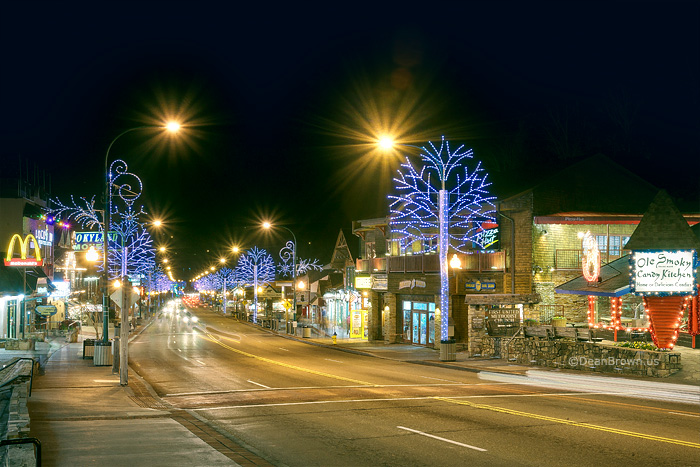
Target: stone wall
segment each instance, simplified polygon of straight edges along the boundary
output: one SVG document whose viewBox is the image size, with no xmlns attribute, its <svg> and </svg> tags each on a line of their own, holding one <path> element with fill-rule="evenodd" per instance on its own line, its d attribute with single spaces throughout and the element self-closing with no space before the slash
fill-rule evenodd
<svg viewBox="0 0 700 467">
<path fill-rule="evenodd" d="M 596 343 L 516 337 L 512 339 L 508 337 L 499 338 L 484 336 L 481 340 L 481 355 L 485 357 L 497 357 L 506 359 L 513 363 L 554 368 L 640 376 L 666 377 L 682 370 L 681 357 L 679 353 L 634 349 Z"/>
</svg>

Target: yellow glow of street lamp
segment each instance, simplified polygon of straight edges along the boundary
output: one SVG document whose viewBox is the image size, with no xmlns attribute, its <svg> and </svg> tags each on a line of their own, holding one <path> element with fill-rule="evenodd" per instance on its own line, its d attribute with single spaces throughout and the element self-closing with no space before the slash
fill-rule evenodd
<svg viewBox="0 0 700 467">
<path fill-rule="evenodd" d="M 387 136 L 385 136 L 379 139 L 379 146 L 384 150 L 388 150 L 394 147 L 394 140 Z"/>
<path fill-rule="evenodd" d="M 176 133 L 180 130 L 181 126 L 178 122 L 173 121 L 169 121 L 165 126 L 165 127 L 168 131 L 172 133 Z"/>
<path fill-rule="evenodd" d="M 98 253 L 92 245 L 86 253 L 86 260 L 92 262 L 97 261 L 98 257 Z"/>
<path fill-rule="evenodd" d="M 226 259 L 222 257 L 222 258 L 219 259 L 220 263 L 222 263 L 222 264 L 226 262 Z"/>
<path fill-rule="evenodd" d="M 210 266 L 210 270 L 213 271 L 216 269 L 212 266 L 211 268 Z"/>
<path fill-rule="evenodd" d="M 166 258 L 164 259 L 163 260 L 164 263 L 168 263 L 169 260 Z"/>
<path fill-rule="evenodd" d="M 262 227 L 266 229 L 270 229 L 271 227 L 271 223 L 267 221 L 265 221 L 264 223 L 263 221 Z"/>
<path fill-rule="evenodd" d="M 160 227 L 162 225 L 162 221 L 158 219 L 157 219 L 153 221 L 153 225 L 156 227 Z"/>
<path fill-rule="evenodd" d="M 259 294 L 263 292 L 263 287 L 258 287 L 258 292 Z"/>
<path fill-rule="evenodd" d="M 163 246 L 162 245 L 159 249 L 160 252 L 165 252 L 166 250 L 167 249 Z"/>
<path fill-rule="evenodd" d="M 113 284 L 115 288 L 120 288 L 121 286 L 121 284 L 119 280 L 115 280 Z"/>
<path fill-rule="evenodd" d="M 297 284 L 297 286 L 298 288 L 303 290 L 305 287 L 306 286 L 304 282 L 303 281 L 299 281 Z"/>
<path fill-rule="evenodd" d="M 461 261 L 457 255 L 455 253 L 450 261 L 450 266 L 454 269 L 461 269 Z"/>
<path fill-rule="evenodd" d="M 233 246 L 232 249 L 233 253 L 238 253 L 239 251 L 239 247 L 237 246 Z"/>
</svg>

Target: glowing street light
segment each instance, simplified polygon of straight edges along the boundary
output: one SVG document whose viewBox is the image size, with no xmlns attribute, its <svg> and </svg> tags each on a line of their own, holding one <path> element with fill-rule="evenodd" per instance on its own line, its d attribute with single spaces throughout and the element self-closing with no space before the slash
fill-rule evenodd
<svg viewBox="0 0 700 467">
<path fill-rule="evenodd" d="M 86 253 L 86 260 L 90 262 L 94 262 L 98 260 L 98 254 L 94 247 L 95 246 L 90 246 L 89 250 Z"/>
<path fill-rule="evenodd" d="M 296 320 L 296 314 L 297 310 L 296 303 L 296 281 L 297 267 L 296 263 L 297 253 L 297 242 L 296 237 L 292 230 L 284 226 L 276 226 L 286 230 L 292 235 L 293 239 L 292 262 L 292 276 L 293 298 L 293 303 L 294 317 Z M 268 221 L 264 221 L 262 225 L 266 230 L 272 229 L 272 224 Z M 285 310 L 285 326 L 287 313 Z"/>
<path fill-rule="evenodd" d="M 164 127 L 154 126 L 140 126 L 127 129 L 116 136 L 111 142 L 108 147 L 105 155 L 104 172 L 106 176 L 105 197 L 105 207 L 103 219 L 103 344 L 108 346 L 109 302 L 108 288 L 107 286 L 109 278 L 108 267 L 110 218 L 111 212 L 111 199 L 112 175 L 109 169 L 109 157 L 112 146 L 124 135 L 131 132 L 149 129 L 165 129 L 173 134 L 181 128 L 179 124 L 175 125 L 174 122 L 169 122 Z M 128 354 L 120 350 L 120 384 L 124 385 L 128 384 L 127 380 L 128 376 L 128 366 L 127 362 Z M 125 347 L 128 337 L 128 327 L 122 324 L 122 335 L 120 340 Z M 128 315 L 122 309 L 122 319 L 125 323 L 124 316 L 128 319 Z"/>
</svg>

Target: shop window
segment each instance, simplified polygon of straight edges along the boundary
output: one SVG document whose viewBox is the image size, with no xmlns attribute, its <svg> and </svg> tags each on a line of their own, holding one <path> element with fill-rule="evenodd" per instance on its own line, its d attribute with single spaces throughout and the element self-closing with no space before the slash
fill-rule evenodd
<svg viewBox="0 0 700 467">
<path fill-rule="evenodd" d="M 365 259 L 371 259 L 376 258 L 376 246 L 375 242 L 367 242 L 365 245 Z"/>
<path fill-rule="evenodd" d="M 596 235 L 596 239 L 599 251 L 603 254 L 607 253 L 608 248 L 607 247 L 607 243 L 608 237 L 605 235 Z"/>
</svg>

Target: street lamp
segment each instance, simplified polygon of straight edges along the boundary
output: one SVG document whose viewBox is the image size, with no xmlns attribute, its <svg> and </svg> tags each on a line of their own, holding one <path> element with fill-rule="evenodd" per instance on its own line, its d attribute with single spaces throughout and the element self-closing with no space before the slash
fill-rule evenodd
<svg viewBox="0 0 700 467">
<path fill-rule="evenodd" d="M 293 304 L 294 316 L 296 319 L 296 313 L 297 309 L 296 304 L 296 279 L 297 267 L 296 263 L 297 247 L 297 242 L 296 237 L 292 230 L 284 226 L 275 226 L 282 228 L 286 230 L 292 235 L 293 239 L 292 262 L 292 274 L 293 300 Z M 269 230 L 273 227 L 271 223 L 266 220 L 262 225 L 265 229 Z M 286 325 L 286 317 L 287 313 L 285 310 L 285 327 Z"/>
<path fill-rule="evenodd" d="M 180 124 L 173 122 L 168 122 L 165 127 L 155 126 L 140 126 L 127 129 L 120 133 L 112 140 L 107 149 L 105 156 L 104 172 L 106 176 L 105 197 L 105 210 L 103 218 L 103 343 L 106 347 L 108 340 L 109 306 L 108 284 L 109 276 L 108 272 L 109 236 L 110 218 L 112 207 L 111 201 L 112 175 L 109 169 L 109 157 L 112 146 L 123 136 L 128 133 L 141 130 L 156 129 L 165 129 L 173 134 L 180 130 Z M 124 325 L 128 322 L 128 312 L 123 301 L 121 313 L 121 333 L 120 340 L 121 344 L 120 353 L 120 385 L 128 385 L 128 354 L 127 349 L 128 327 Z"/>
</svg>

